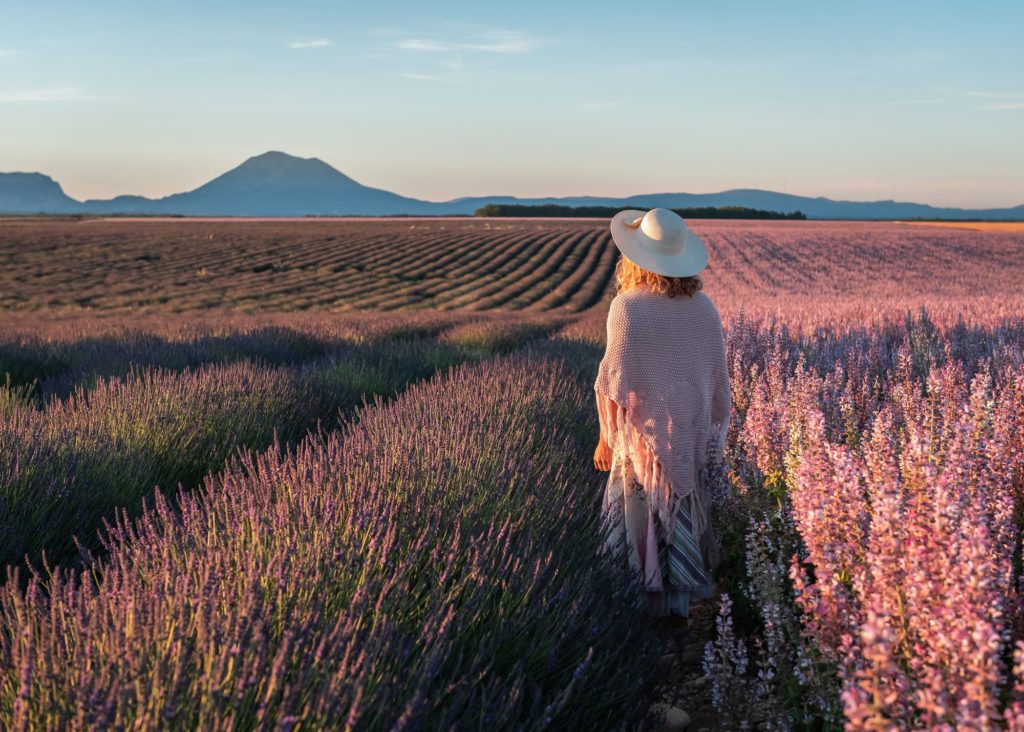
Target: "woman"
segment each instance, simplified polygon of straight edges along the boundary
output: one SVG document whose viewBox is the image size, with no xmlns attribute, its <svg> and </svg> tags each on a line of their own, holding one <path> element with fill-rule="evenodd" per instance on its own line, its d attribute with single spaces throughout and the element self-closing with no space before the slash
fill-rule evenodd
<svg viewBox="0 0 1024 732">
<path fill-rule="evenodd" d="M 717 562 L 717 546 L 708 515 L 708 488 L 704 477 L 711 458 L 720 457 L 728 427 L 731 404 L 724 339 L 719 313 L 703 291 L 699 274 L 707 265 L 707 248 L 676 213 L 657 207 L 650 211 L 622 211 L 611 220 L 611 234 L 622 255 L 617 266 L 617 292 L 608 311 L 606 352 L 599 367 L 595 388 L 601 435 L 594 456 L 595 468 L 610 471 L 603 498 L 602 517 L 606 538 L 603 551 L 624 550 L 629 571 L 641 573 L 652 613 L 661 619 L 661 632 L 671 635 L 685 633 L 691 598 L 710 598 L 712 591 L 711 572 Z"/>
</svg>

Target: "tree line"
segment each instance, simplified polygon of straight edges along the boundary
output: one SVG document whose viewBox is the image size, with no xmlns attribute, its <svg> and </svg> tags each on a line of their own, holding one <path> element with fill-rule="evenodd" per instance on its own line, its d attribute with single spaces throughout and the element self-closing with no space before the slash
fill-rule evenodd
<svg viewBox="0 0 1024 732">
<path fill-rule="evenodd" d="M 492 204 L 482 206 L 474 212 L 474 216 L 489 217 L 589 217 L 598 218 L 611 217 L 623 210 L 630 210 L 631 207 L 597 206 L 574 206 L 555 204 L 526 205 L 522 204 Z M 674 208 L 670 209 L 684 218 L 731 219 L 767 219 L 806 220 L 807 216 L 800 211 L 780 212 L 735 206 Z"/>
</svg>

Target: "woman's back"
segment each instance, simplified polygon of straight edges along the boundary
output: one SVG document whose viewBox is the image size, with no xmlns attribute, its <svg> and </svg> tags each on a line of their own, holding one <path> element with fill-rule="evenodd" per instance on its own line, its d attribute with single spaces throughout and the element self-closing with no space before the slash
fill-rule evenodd
<svg viewBox="0 0 1024 732">
<path fill-rule="evenodd" d="M 616 391 L 622 396 L 621 380 L 626 372 L 631 386 L 643 391 L 633 399 L 634 409 L 639 401 L 647 403 L 687 399 L 690 407 L 694 414 L 694 427 L 709 430 L 713 422 L 721 422 L 728 417 L 722 397 L 727 397 L 728 379 L 724 337 L 719 313 L 710 298 L 699 291 L 690 296 L 669 297 L 641 285 L 615 295 L 609 308 L 606 352 L 599 372 L 607 370 L 609 392 Z M 679 415 L 679 408 L 670 410 Z"/>
</svg>

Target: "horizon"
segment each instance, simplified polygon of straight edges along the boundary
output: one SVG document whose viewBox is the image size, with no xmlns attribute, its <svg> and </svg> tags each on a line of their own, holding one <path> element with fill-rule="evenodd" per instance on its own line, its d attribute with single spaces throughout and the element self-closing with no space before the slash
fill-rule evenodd
<svg viewBox="0 0 1024 732">
<path fill-rule="evenodd" d="M 622 196 L 624 198 L 672 194 L 683 194 L 712 195 L 731 192 L 752 191 L 798 196 L 804 194 L 796 194 L 784 191 L 750 188 L 734 188 L 709 191 L 642 191 Z M 289 158 L 305 161 L 314 161 L 324 164 L 345 175 L 361 185 L 366 185 L 363 181 L 353 178 L 319 157 L 299 157 L 282 150 L 269 150 L 247 157 L 244 161 L 224 171 L 213 179 L 197 184 L 197 188 L 255 159 L 270 155 L 282 155 Z M 514 194 L 500 193 L 461 196 L 441 200 L 419 199 L 429 203 L 447 203 L 480 197 L 500 198 L 509 197 L 525 200 L 544 198 L 605 198 L 603 196 L 586 193 L 555 196 L 542 196 L 518 197 Z M 923 203 L 919 201 L 903 201 L 895 199 L 869 199 L 862 201 L 824 197 L 819 197 L 836 202 L 877 203 Z M 42 171 L 0 171 L 0 174 L 8 173 L 25 174 L 41 174 L 53 180 L 63 189 L 61 182 Z M 155 201 L 174 195 L 191 192 L 196 188 L 178 191 L 150 198 Z M 82 202 L 108 200 L 112 200 L 121 196 L 134 196 L 138 194 L 124 193 L 105 199 L 76 199 Z M 999 208 L 1015 208 L 1024 206 L 1023 202 Z M 401 190 L 388 192 L 404 195 Z M 404 213 L 399 216 L 410 216 Z M 963 210 L 973 210 L 971 207 Z M 428 219 L 434 215 L 427 215 Z"/>
<path fill-rule="evenodd" d="M 1024 9 L 1008 2 L 973 4 L 970 11 L 914 1 L 893 9 L 881 2 L 841 8 L 798 2 L 779 8 L 738 1 L 713 8 L 655 2 L 644 15 L 619 6 L 594 12 L 578 2 L 553 8 L 530 0 L 511 7 L 483 8 L 447 1 L 425 10 L 409 2 L 341 8 L 315 1 L 285 8 L 185 3 L 166 16 L 119 1 L 85 10 L 71 3 L 10 5 L 0 44 L 0 170 L 47 174 L 77 201 L 135 194 L 155 199 L 196 188 L 265 149 L 321 160 L 363 184 L 431 202 L 478 196 L 555 197 L 620 197 L 666 192 L 708 193 L 747 188 L 845 201 L 902 201 L 971 209 L 1012 207 L 1024 204 L 1024 89 L 1013 73 L 1024 64 L 1024 52 L 1015 38 Z"/>
</svg>

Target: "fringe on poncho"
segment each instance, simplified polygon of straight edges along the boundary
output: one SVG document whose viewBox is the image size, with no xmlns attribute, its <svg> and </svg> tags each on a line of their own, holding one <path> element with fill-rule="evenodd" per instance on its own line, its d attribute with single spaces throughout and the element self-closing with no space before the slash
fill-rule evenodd
<svg viewBox="0 0 1024 732">
<path fill-rule="evenodd" d="M 703 292 L 671 298 L 642 285 L 614 296 L 608 312 L 606 349 L 594 385 L 602 434 L 613 448 L 621 438 L 654 511 L 671 534 L 674 527 L 674 509 L 677 500 L 688 499 L 693 521 L 694 538 L 700 543 L 708 523 L 708 496 L 698 488 L 699 474 L 707 457 L 709 442 L 723 448 L 729 424 L 731 400 L 724 336 L 720 316 L 712 301 Z"/>
</svg>

